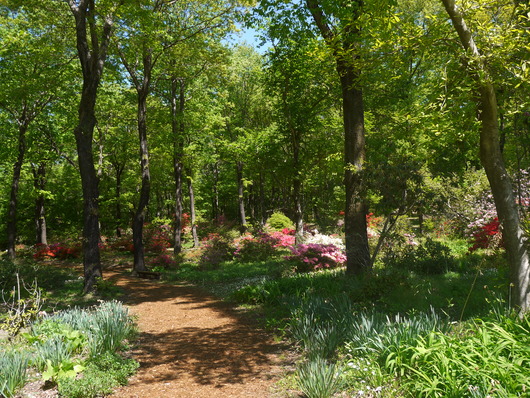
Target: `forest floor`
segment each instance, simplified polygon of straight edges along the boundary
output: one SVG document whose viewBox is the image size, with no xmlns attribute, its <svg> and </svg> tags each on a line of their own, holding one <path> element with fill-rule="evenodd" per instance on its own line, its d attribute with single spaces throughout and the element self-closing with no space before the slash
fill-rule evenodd
<svg viewBox="0 0 530 398">
<path fill-rule="evenodd" d="M 173 285 L 129 276 L 128 269 L 115 267 L 106 271 L 106 275 L 125 291 L 123 301 L 137 318 L 140 334 L 132 355 L 141 364 L 138 372 L 130 381 L 129 385 L 120 388 L 111 397 L 118 398 L 148 397 L 157 398 L 176 398 L 181 397 L 196 398 L 251 397 L 256 398 L 277 396 L 274 386 L 285 371 L 289 359 L 280 343 L 274 341 L 271 336 L 260 328 L 256 319 L 211 296 L 199 287 L 183 284 Z"/>
</svg>

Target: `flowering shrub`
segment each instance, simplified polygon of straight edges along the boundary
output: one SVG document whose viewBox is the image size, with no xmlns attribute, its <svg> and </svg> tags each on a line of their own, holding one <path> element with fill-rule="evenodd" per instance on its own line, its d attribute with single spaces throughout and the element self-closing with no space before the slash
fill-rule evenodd
<svg viewBox="0 0 530 398">
<path fill-rule="evenodd" d="M 49 258 L 56 258 L 61 260 L 68 259 L 79 258 L 81 251 L 81 246 L 78 244 L 70 245 L 63 243 L 56 243 L 49 245 L 44 245 L 40 244 L 35 246 L 36 251 L 33 257 L 38 260 L 41 260 Z"/>
<path fill-rule="evenodd" d="M 132 253 L 134 250 L 134 248 L 131 236 L 122 236 L 124 237 L 117 238 L 113 240 L 108 242 L 107 246 L 110 250 L 121 251 L 127 251 Z"/>
<path fill-rule="evenodd" d="M 305 234 L 304 237 L 304 243 L 307 244 L 333 245 L 342 250 L 346 249 L 345 248 L 343 241 L 336 235 L 327 236 L 329 235 L 320 234 L 317 230 L 313 233 Z"/>
<path fill-rule="evenodd" d="M 203 240 L 202 253 L 199 260 L 199 267 L 206 270 L 211 269 L 216 269 L 221 263 L 232 259 L 234 249 L 220 234 L 211 233 L 207 238 Z"/>
<path fill-rule="evenodd" d="M 237 248 L 233 255 L 241 261 L 245 262 L 254 261 L 261 261 L 265 260 L 274 254 L 276 248 L 280 241 L 275 237 L 270 234 L 258 232 L 256 237 L 249 235 L 242 237 L 237 244 Z"/>
<path fill-rule="evenodd" d="M 302 244 L 290 247 L 292 255 L 286 257 L 286 259 L 295 263 L 295 272 L 308 272 L 323 269 L 332 269 L 344 265 L 346 261 L 346 257 L 343 251 L 335 245 L 329 244 L 320 244 L 313 243 L 309 244 Z"/>
<path fill-rule="evenodd" d="M 161 225 L 149 224 L 144 225 L 144 238 L 145 250 L 149 252 L 162 253 L 166 251 L 171 245 L 171 227 L 165 224 Z"/>
<path fill-rule="evenodd" d="M 472 246 L 468 248 L 469 252 L 473 252 L 481 248 L 496 248 L 503 247 L 502 236 L 500 229 L 500 224 L 497 217 L 494 217 L 493 219 L 478 227 L 473 234 L 472 238 L 470 242 Z"/>
<path fill-rule="evenodd" d="M 165 269 L 168 268 L 174 267 L 178 264 L 176 262 L 170 255 L 166 254 L 160 254 L 149 262 L 149 266 L 152 268 L 157 267 L 161 267 Z"/>
<path fill-rule="evenodd" d="M 281 232 L 277 231 L 270 233 L 270 236 L 276 240 L 274 247 L 287 247 L 291 246 L 295 244 L 295 241 L 294 230 L 291 230 L 285 229 Z M 283 231 L 288 230 L 288 234 Z"/>
</svg>

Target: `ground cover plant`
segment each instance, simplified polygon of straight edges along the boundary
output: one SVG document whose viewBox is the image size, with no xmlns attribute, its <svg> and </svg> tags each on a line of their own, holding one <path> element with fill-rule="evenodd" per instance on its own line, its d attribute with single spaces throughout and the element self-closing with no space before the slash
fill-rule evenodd
<svg viewBox="0 0 530 398">
<path fill-rule="evenodd" d="M 136 329 L 133 321 L 122 304 L 116 301 L 108 301 L 87 309 L 74 309 L 62 311 L 51 315 L 42 315 L 31 323 L 29 330 L 12 337 L 11 342 L 1 342 L 2 353 L 0 357 L 0 395 L 11 398 L 31 379 L 39 379 L 57 387 L 60 395 L 66 397 L 90 398 L 109 393 L 116 387 L 127 383 L 128 377 L 134 373 L 138 365 L 134 360 L 124 358 L 123 353 L 136 334 Z"/>
<path fill-rule="evenodd" d="M 0 341 L 0 396 L 15 397 L 27 382 L 36 380 L 58 388 L 60 395 L 66 397 L 96 397 L 109 392 L 118 385 L 126 383 L 127 378 L 135 371 L 137 365 L 133 360 L 124 358 L 123 354 L 135 335 L 135 326 L 125 307 L 117 301 L 104 301 L 105 298 L 115 297 L 121 292 L 109 281 L 98 281 L 98 294 L 81 296 L 83 281 L 78 275 L 77 264 L 67 257 L 58 256 L 34 257 L 29 250 L 27 258 L 21 258 L 14 262 L 4 258 L 0 270 L 0 281 L 2 301 L 0 305 L 0 327 L 6 334 Z M 108 358 L 103 363 L 101 358 Z"/>
</svg>

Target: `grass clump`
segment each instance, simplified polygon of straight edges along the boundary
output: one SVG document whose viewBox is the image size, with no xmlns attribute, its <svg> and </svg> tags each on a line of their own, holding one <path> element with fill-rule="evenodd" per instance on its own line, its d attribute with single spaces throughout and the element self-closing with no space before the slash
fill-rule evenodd
<svg viewBox="0 0 530 398">
<path fill-rule="evenodd" d="M 341 377 L 339 367 L 336 363 L 326 361 L 325 359 L 316 357 L 298 366 L 297 373 L 298 386 L 307 398 L 327 398 L 331 397 L 341 389 Z"/>
<path fill-rule="evenodd" d="M 14 397 L 17 391 L 24 386 L 27 381 L 27 369 L 29 360 L 29 356 L 27 352 L 18 350 L 2 350 L 0 353 L 0 396 L 8 398 Z"/>
</svg>

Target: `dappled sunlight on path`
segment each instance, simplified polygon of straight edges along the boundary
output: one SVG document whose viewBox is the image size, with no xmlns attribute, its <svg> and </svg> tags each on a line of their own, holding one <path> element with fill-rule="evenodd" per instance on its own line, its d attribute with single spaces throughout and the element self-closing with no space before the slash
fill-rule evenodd
<svg viewBox="0 0 530 398">
<path fill-rule="evenodd" d="M 129 386 L 122 387 L 112 397 L 120 398 L 131 397 L 198 397 L 272 397 L 271 387 L 281 371 L 279 360 L 280 347 L 265 333 L 257 328 L 255 322 L 240 314 L 228 305 L 213 298 L 197 287 L 184 285 L 172 285 L 130 277 L 123 269 L 106 273 L 120 286 L 126 290 L 125 303 L 129 305 L 132 313 L 138 317 L 140 336 L 134 356 L 140 363 L 139 373 L 131 379 Z"/>
</svg>

